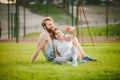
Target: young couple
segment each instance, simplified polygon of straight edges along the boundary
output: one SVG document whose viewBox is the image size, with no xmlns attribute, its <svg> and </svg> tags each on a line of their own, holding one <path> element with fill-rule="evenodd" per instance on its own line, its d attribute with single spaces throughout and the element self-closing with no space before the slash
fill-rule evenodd
<svg viewBox="0 0 120 80">
<path fill-rule="evenodd" d="M 70 35 L 64 35 L 61 31 L 56 29 L 54 25 L 54 20 L 50 17 L 45 17 L 42 22 L 42 26 L 44 29 L 44 31 L 42 31 L 39 37 L 36 48 L 31 59 L 31 62 L 32 64 L 39 53 L 41 49 L 43 53 L 43 54 L 48 61 L 54 61 L 55 63 L 59 63 L 59 64 L 72 62 L 72 66 L 77 66 L 77 63 L 84 63 L 86 60 L 91 61 L 96 61 L 96 59 L 91 58 L 86 55 L 77 39 L 74 34 Z M 70 31 L 74 33 L 74 30 L 70 29 L 72 30 Z"/>
</svg>

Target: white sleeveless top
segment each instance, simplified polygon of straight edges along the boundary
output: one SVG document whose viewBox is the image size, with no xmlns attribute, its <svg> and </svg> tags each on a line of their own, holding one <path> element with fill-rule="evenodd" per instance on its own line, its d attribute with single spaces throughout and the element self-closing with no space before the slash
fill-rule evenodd
<svg viewBox="0 0 120 80">
<path fill-rule="evenodd" d="M 54 42 L 54 43 L 57 47 L 57 49 L 61 56 L 64 57 L 71 53 L 71 49 L 73 46 L 73 45 L 72 41 L 67 41 L 65 40 L 61 42 L 60 41 L 55 39 L 53 42 Z"/>
</svg>

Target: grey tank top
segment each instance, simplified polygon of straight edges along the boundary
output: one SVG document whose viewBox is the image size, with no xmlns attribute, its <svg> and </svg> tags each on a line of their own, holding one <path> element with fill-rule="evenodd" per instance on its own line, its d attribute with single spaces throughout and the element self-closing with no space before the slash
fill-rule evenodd
<svg viewBox="0 0 120 80">
<path fill-rule="evenodd" d="M 45 57 L 48 61 L 50 61 L 54 59 L 54 52 L 53 43 L 51 39 L 50 38 L 49 44 L 47 48 L 43 53 Z"/>
</svg>

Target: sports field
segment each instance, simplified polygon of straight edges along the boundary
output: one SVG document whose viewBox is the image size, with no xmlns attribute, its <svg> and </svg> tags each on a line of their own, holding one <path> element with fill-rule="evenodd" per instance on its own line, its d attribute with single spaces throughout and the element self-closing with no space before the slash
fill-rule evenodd
<svg viewBox="0 0 120 80">
<path fill-rule="evenodd" d="M 55 64 L 52 62 L 47 62 L 41 53 L 41 52 L 33 64 L 30 64 L 30 59 L 35 48 L 36 44 L 35 42 L 29 43 L 31 42 L 25 43 L 18 43 L 6 42 L 8 43 L 3 42 L 5 43 L 0 43 L 0 80 L 120 80 L 120 43 L 118 42 L 99 43 L 95 43 L 95 46 L 88 45 L 90 44 L 88 43 L 85 44 L 89 46 L 83 46 L 83 48 L 88 55 L 92 57 L 96 58 L 99 60 L 96 62 L 87 62 L 84 64 L 80 64 L 76 67 L 72 67 L 71 64 L 63 64 L 61 65 Z"/>
</svg>

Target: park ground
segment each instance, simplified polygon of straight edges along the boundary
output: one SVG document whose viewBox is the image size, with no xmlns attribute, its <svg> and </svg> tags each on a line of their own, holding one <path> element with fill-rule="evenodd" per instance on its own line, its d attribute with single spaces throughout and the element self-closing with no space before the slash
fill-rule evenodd
<svg viewBox="0 0 120 80">
<path fill-rule="evenodd" d="M 80 64 L 76 67 L 71 66 L 71 64 L 66 64 L 58 65 L 60 64 L 55 64 L 52 62 L 46 61 L 46 60 L 42 54 L 41 51 L 33 64 L 30 64 L 30 60 L 33 53 L 35 49 L 36 43 L 37 42 L 22 42 L 18 43 L 12 42 L 0 42 L 0 80 L 120 80 L 120 57 L 120 43 L 118 42 L 106 42 L 108 43 L 103 42 L 95 43 L 94 47 L 93 45 L 92 47 L 91 43 L 84 43 L 87 45 L 83 46 L 83 50 L 90 56 L 97 59 L 97 61 L 96 62 L 92 62 L 88 61 L 86 63 L 82 64 Z"/>
<path fill-rule="evenodd" d="M 5 5 L 0 6 L 0 10 L 2 10 L 2 12 L 0 12 L 0 20 L 2 23 L 2 37 L 0 40 L 0 80 L 120 80 L 120 40 L 116 38 L 99 37 L 93 38 L 94 42 L 94 47 L 89 37 L 84 38 L 83 46 L 82 46 L 85 52 L 90 56 L 97 59 L 99 61 L 94 62 L 90 62 L 88 61 L 84 64 L 80 64 L 76 67 L 73 67 L 69 64 L 58 65 L 51 62 L 46 61 L 46 60 L 42 54 L 42 52 L 39 53 L 39 55 L 33 64 L 30 64 L 30 60 L 33 53 L 35 49 L 38 37 L 32 38 L 26 38 L 20 37 L 18 43 L 16 43 L 16 38 L 8 39 L 7 32 L 7 14 Z M 105 8 L 101 6 L 86 6 L 85 9 L 87 17 L 90 22 L 90 25 L 94 26 L 105 25 L 105 15 Z M 32 13 L 28 8 L 26 9 L 27 17 L 26 15 L 27 23 L 26 21 L 27 30 L 27 34 L 40 31 L 40 24 L 44 16 L 39 15 Z M 111 24 L 114 24 L 119 23 L 120 19 L 120 13 L 119 15 L 120 7 L 113 6 L 115 7 L 111 7 L 110 15 L 111 17 L 110 22 L 111 20 Z M 19 35 L 23 36 L 23 7 L 20 7 L 20 28 L 21 34 Z M 64 27 L 71 24 L 56 23 L 54 24 L 61 27 Z M 114 21 L 117 20 L 119 21 Z"/>
</svg>

